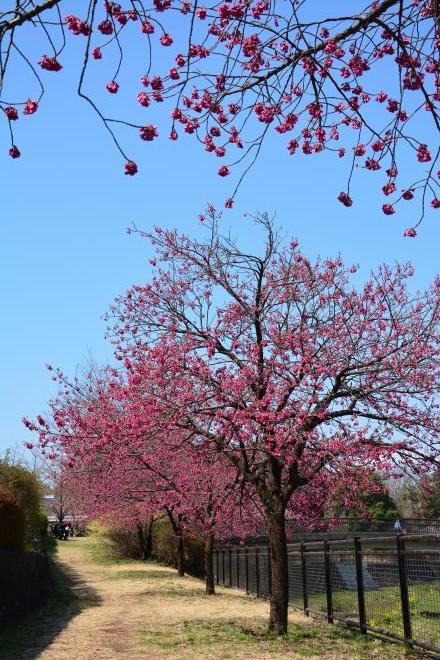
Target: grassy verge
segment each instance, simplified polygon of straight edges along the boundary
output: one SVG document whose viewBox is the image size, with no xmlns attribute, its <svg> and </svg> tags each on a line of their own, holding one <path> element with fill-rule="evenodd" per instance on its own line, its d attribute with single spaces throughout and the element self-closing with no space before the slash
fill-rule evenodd
<svg viewBox="0 0 440 660">
<path fill-rule="evenodd" d="M 401 647 L 363 636 L 340 627 L 324 627 L 315 622 L 307 626 L 291 622 L 287 635 L 281 638 L 270 635 L 264 623 L 252 622 L 244 625 L 237 621 L 220 620 L 214 621 L 198 620 L 186 620 L 175 626 L 163 627 L 140 632 L 147 657 L 185 658 L 189 657 L 196 658 L 231 660 L 246 658 L 259 659 L 310 658 L 358 660 L 373 659 L 396 659 L 407 657 Z"/>
<path fill-rule="evenodd" d="M 90 560 L 95 564 L 99 566 L 104 566 L 108 567 L 126 562 L 131 560 L 122 560 L 117 556 L 115 548 L 112 542 L 104 537 L 96 536 L 85 537 L 83 544 L 87 551 Z"/>
</svg>

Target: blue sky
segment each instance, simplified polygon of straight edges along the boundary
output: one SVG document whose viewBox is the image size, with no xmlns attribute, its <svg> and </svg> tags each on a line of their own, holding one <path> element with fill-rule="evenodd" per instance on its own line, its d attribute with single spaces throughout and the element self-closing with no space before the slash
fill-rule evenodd
<svg viewBox="0 0 440 660">
<path fill-rule="evenodd" d="M 27 435 L 19 419 L 44 411 L 55 390 L 44 363 L 56 364 L 69 374 L 90 354 L 99 362 L 111 360 L 111 347 L 104 339 L 105 324 L 100 318 L 116 295 L 135 282 L 144 282 L 150 275 L 148 243 L 125 233 L 132 221 L 145 230 L 158 223 L 199 236 L 203 230 L 196 218 L 208 201 L 220 206 L 233 189 L 232 177 L 222 179 L 215 174 L 219 161 L 186 136 L 174 144 L 165 139 L 143 144 L 136 136 L 127 135 L 128 151 L 140 166 L 137 177 L 123 176 L 123 162 L 92 111 L 74 94 L 78 42 L 63 57 L 64 70 L 59 74 L 46 74 L 47 98 L 35 116 L 21 118 L 16 140 L 23 157 L 14 161 L 7 156 L 9 145 L 5 121 L 0 126 L 1 218 L 0 275 L 2 314 L 0 333 L 2 376 L 0 387 L 1 434 L 0 450 L 22 443 Z M 252 223 L 243 217 L 244 211 L 266 210 L 274 214 L 287 235 L 296 236 L 309 256 L 341 254 L 348 263 L 359 263 L 365 276 L 378 263 L 411 260 L 415 266 L 414 286 L 425 288 L 438 272 L 438 247 L 440 243 L 440 212 L 430 211 L 416 239 L 403 239 L 403 230 L 414 223 L 414 206 L 409 203 L 394 216 L 386 218 L 379 210 L 383 201 L 376 190 L 383 184 L 381 172 L 358 176 L 353 189 L 355 203 L 351 209 L 344 208 L 335 198 L 344 187 L 344 165 L 332 156 L 289 157 L 278 135 L 266 145 L 261 156 L 243 184 L 233 210 L 224 212 L 224 224 L 250 246 L 258 247 Z M 141 88 L 134 81 L 118 94 L 117 104 L 122 110 Z M 90 85 L 102 85 L 103 79 L 92 73 Z"/>
</svg>

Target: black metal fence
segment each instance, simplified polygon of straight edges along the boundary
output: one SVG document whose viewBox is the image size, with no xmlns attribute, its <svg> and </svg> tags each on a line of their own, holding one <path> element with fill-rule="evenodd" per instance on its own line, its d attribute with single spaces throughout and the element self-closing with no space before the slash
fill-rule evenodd
<svg viewBox="0 0 440 660">
<path fill-rule="evenodd" d="M 306 528 L 294 522 L 287 522 L 287 532 L 292 542 L 303 539 L 303 540 L 332 535 L 332 537 L 343 536 L 353 536 L 357 534 L 362 537 L 369 536 L 395 535 L 395 518 L 389 519 L 374 519 L 346 517 L 340 517 L 335 519 L 323 520 L 319 526 L 314 526 L 313 530 Z M 432 520 L 416 518 L 400 518 L 401 527 L 407 534 L 426 535 L 440 535 L 440 519 Z"/>
<path fill-rule="evenodd" d="M 309 526 L 305 526 L 295 521 L 286 520 L 286 535 L 289 542 L 293 543 L 303 541 L 321 540 L 329 538 L 336 539 L 345 539 L 357 536 L 361 537 L 396 536 L 395 526 L 396 518 L 384 519 L 345 517 L 340 517 L 329 519 L 322 519 L 320 523 Z M 409 535 L 440 535 L 440 519 L 400 518 L 401 528 Z M 246 540 L 246 544 L 251 545 L 260 544 L 267 540 L 267 530 L 262 526 L 258 533 Z M 229 538 L 224 540 L 234 544 L 242 543 L 239 538 L 233 539 Z"/>
<path fill-rule="evenodd" d="M 293 607 L 301 609 L 307 614 L 322 615 L 328 622 L 339 621 L 364 633 L 369 632 L 404 641 L 408 646 L 415 645 L 440 654 L 440 536 L 426 535 L 407 535 L 394 538 L 384 537 L 363 539 L 318 541 L 288 544 L 289 578 L 289 599 Z M 258 597 L 270 598 L 271 589 L 270 549 L 268 545 L 243 546 L 219 546 L 214 553 L 214 570 L 217 584 L 241 589 Z"/>
</svg>

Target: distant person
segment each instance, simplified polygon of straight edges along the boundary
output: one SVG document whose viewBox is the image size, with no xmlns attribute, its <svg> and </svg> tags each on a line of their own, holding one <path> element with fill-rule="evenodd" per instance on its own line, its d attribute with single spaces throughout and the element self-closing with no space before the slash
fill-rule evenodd
<svg viewBox="0 0 440 660">
<path fill-rule="evenodd" d="M 404 531 L 401 525 L 400 519 L 398 518 L 397 518 L 394 525 L 394 530 L 396 534 L 396 535 L 400 535 L 404 533 Z"/>
</svg>

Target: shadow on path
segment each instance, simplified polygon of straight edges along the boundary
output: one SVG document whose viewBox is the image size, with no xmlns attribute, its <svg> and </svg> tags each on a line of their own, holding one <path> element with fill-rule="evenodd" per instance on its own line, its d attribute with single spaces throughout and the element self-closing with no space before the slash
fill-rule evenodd
<svg viewBox="0 0 440 660">
<path fill-rule="evenodd" d="M 51 561 L 51 571 L 53 579 L 53 591 L 45 605 L 27 616 L 22 621 L 8 625 L 0 634 L 0 660 L 32 660 L 38 658 L 43 651 L 58 637 L 74 618 L 86 609 L 99 606 L 102 600 L 96 591 L 89 585 L 78 572 L 66 564 L 55 559 Z"/>
</svg>

